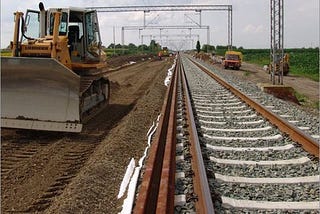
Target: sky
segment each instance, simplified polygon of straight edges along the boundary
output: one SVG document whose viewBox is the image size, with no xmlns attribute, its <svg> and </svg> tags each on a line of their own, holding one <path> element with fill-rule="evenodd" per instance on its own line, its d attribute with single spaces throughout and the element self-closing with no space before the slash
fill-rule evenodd
<svg viewBox="0 0 320 214">
<path fill-rule="evenodd" d="M 46 0 L 42 0 L 46 8 L 77 7 L 106 6 L 104 7 L 117 6 L 128 6 L 137 5 L 141 6 L 160 5 L 178 5 L 185 4 L 214 5 L 225 4 L 232 5 L 233 11 L 233 45 L 238 47 L 251 48 L 270 48 L 270 0 L 162 0 L 161 2 L 153 0 Z M 319 0 L 284 0 L 284 44 L 285 48 L 319 47 Z M 142 43 L 149 45 L 150 39 L 154 39 L 163 46 L 167 46 L 173 49 L 186 49 L 195 48 L 196 42 L 199 38 L 201 44 L 207 43 L 207 30 L 202 29 L 182 30 L 158 30 L 124 30 L 124 44 L 132 43 L 139 45 Z M 121 28 L 124 26 L 142 26 L 144 18 L 143 12 L 117 13 L 100 13 L 98 15 L 102 42 L 105 47 L 112 43 L 121 44 Z M 28 9 L 38 9 L 39 0 L 1 0 L 1 49 L 8 46 L 13 37 L 14 19 L 13 14 L 16 10 L 24 12 Z M 201 24 L 210 28 L 209 37 L 210 45 L 228 45 L 227 30 L 227 26 L 228 16 L 226 11 L 201 12 Z M 163 26 L 180 25 L 194 25 L 194 22 L 200 23 L 199 14 L 194 12 L 151 12 L 146 15 L 146 24 L 154 26 L 159 25 Z M 185 37 L 186 34 L 192 37 Z"/>
</svg>

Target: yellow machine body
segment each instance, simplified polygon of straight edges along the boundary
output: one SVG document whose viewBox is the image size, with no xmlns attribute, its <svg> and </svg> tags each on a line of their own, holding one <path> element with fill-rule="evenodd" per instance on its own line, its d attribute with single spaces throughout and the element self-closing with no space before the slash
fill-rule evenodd
<svg viewBox="0 0 320 214">
<path fill-rule="evenodd" d="M 290 70 L 289 61 L 290 56 L 289 55 L 288 53 L 285 53 L 283 57 L 280 61 L 279 63 L 275 64 L 276 68 L 275 71 L 275 75 L 279 75 L 281 71 L 281 65 L 283 70 L 283 75 L 286 76 L 287 76 Z M 272 65 L 273 67 L 272 63 L 269 64 L 268 73 L 270 74 L 272 70 Z"/>
<path fill-rule="evenodd" d="M 28 10 L 24 19 L 22 12 L 15 12 L 15 24 L 13 41 L 11 43 L 12 57 L 1 57 L 1 126 L 11 128 L 45 130 L 54 131 L 81 132 L 85 115 L 88 115 L 91 110 L 108 102 L 109 96 L 109 82 L 107 78 L 103 77 L 102 73 L 106 67 L 106 58 L 104 53 L 101 49 L 101 42 L 96 11 L 88 11 L 76 8 L 54 9 L 44 10 L 44 7 L 39 5 L 40 11 Z"/>
</svg>

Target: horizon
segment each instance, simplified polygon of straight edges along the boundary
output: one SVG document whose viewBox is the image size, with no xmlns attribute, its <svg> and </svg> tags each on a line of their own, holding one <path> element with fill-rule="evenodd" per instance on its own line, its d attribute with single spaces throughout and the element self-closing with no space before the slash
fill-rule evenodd
<svg viewBox="0 0 320 214">
<path fill-rule="evenodd" d="M 207 5 L 231 4 L 233 8 L 233 40 L 232 45 L 239 47 L 241 46 L 247 49 L 268 49 L 270 45 L 270 21 L 269 0 L 260 1 L 250 0 L 244 0 L 240 1 L 234 0 L 165 0 L 161 4 L 151 0 L 121 0 L 113 1 L 98 0 L 89 2 L 84 0 L 74 2 L 70 0 L 57 1 L 49 0 L 44 1 L 45 8 L 66 7 L 70 6 L 75 7 L 121 6 L 126 5 L 136 6 L 175 5 Z M 284 48 L 310 48 L 319 47 L 319 0 L 313 0 L 303 1 L 297 0 L 285 1 L 284 8 Z M 115 36 L 115 44 L 121 44 L 121 27 L 129 25 L 140 25 L 143 23 L 143 13 L 139 12 L 121 13 L 106 13 L 98 12 L 102 42 L 105 47 L 113 42 L 113 33 Z M 13 12 L 18 10 L 24 12 L 28 9 L 37 9 L 39 0 L 32 0 L 27 2 L 20 0 L 12 2 L 1 0 L 1 43 L 0 48 L 3 49 L 10 45 L 13 35 L 14 22 L 13 19 Z M 227 12 L 206 12 L 202 11 L 202 26 L 210 26 L 209 41 L 209 45 L 217 46 L 217 44 L 223 45 L 227 44 Z M 173 19 L 175 25 L 183 23 L 191 23 L 199 18 L 196 13 L 186 13 L 152 12 L 147 14 L 146 19 L 146 23 L 150 25 L 171 25 Z M 147 36 L 143 42 L 143 36 L 150 35 L 159 36 L 159 30 L 152 30 L 142 29 L 142 34 L 137 30 L 125 30 L 124 43 L 127 44 L 132 43 L 138 46 L 142 43 L 147 45 L 151 42 Z M 157 40 L 163 46 L 173 47 L 172 43 L 178 47 L 184 47 L 188 49 L 195 46 L 195 40 L 191 41 L 165 43 L 164 39 Z M 192 33 L 187 30 L 167 30 L 160 31 L 160 34 L 167 35 L 173 38 L 170 34 L 177 33 L 187 35 Z M 198 35 L 201 44 L 207 43 L 206 32 L 199 30 L 191 30 L 193 34 Z"/>
</svg>

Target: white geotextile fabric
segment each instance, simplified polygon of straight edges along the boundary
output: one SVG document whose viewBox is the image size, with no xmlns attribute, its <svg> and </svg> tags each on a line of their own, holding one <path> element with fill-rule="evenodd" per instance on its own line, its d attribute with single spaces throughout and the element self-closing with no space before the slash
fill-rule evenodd
<svg viewBox="0 0 320 214">
<path fill-rule="evenodd" d="M 144 154 L 140 159 L 138 163 L 138 166 L 135 168 L 131 166 L 135 166 L 135 162 L 133 158 L 131 160 L 127 168 L 127 170 L 123 179 L 118 196 L 118 199 L 122 197 L 127 188 L 128 184 L 129 184 L 126 200 L 125 198 L 122 207 L 121 214 L 131 214 L 132 212 L 132 207 L 134 202 L 137 183 L 143 163 L 151 144 L 152 137 L 156 130 L 158 126 L 160 118 L 161 115 L 158 115 L 156 123 L 153 123 L 149 130 L 147 134 L 148 140 L 148 144 L 144 152 Z M 133 168 L 134 172 L 132 176 Z"/>
<path fill-rule="evenodd" d="M 176 63 L 177 55 L 176 58 L 175 57 L 174 62 L 171 68 L 169 69 L 168 70 L 167 75 L 164 82 L 165 86 L 169 86 L 173 72 L 176 65 Z"/>
</svg>

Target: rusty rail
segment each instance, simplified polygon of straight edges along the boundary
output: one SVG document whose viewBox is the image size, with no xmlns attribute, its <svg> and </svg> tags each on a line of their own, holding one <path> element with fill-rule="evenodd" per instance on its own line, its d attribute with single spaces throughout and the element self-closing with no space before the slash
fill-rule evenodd
<svg viewBox="0 0 320 214">
<path fill-rule="evenodd" d="M 185 100 L 187 112 L 189 139 L 191 144 L 192 164 L 192 168 L 194 172 L 194 191 L 198 197 L 198 201 L 196 204 L 197 213 L 208 213 L 213 214 L 214 210 L 211 195 L 204 165 L 200 146 L 192 110 L 190 97 L 189 96 L 188 87 L 182 64 L 180 58 L 178 58 L 173 77 L 166 95 L 165 101 L 162 110 L 162 115 L 155 138 L 150 150 L 150 155 L 146 163 L 146 168 L 134 209 L 134 213 L 159 213 L 174 214 L 174 208 L 175 181 L 176 133 L 176 121 L 178 81 L 181 81 L 185 96 Z"/>
<path fill-rule="evenodd" d="M 191 150 L 190 150 L 192 157 L 191 161 L 192 163 L 192 168 L 194 172 L 194 188 L 195 192 L 198 196 L 198 203 L 196 203 L 196 209 L 197 213 L 214 214 L 214 208 L 208 181 L 207 179 L 206 170 L 204 165 L 203 158 L 201 150 L 197 130 L 195 124 L 195 120 L 193 114 L 187 81 L 184 72 L 183 72 L 182 76 L 182 80 L 184 91 L 186 107 L 187 111 L 189 138 L 191 145 Z M 180 70 L 184 71 L 182 63 L 182 69 Z"/>
<path fill-rule="evenodd" d="M 163 159 L 163 165 L 161 175 L 160 190 L 158 196 L 157 206 L 156 209 L 156 213 L 174 213 L 174 204 L 175 182 L 175 173 L 176 141 L 176 121 L 177 99 L 177 88 L 178 84 L 177 83 L 179 79 L 179 68 L 180 60 L 178 60 L 176 66 L 175 71 L 175 75 L 173 91 L 173 95 L 170 107 L 169 122 L 167 128 L 167 133 L 166 140 L 165 151 Z"/>
<path fill-rule="evenodd" d="M 164 104 L 161 112 L 162 116 L 160 119 L 157 131 L 149 153 L 150 155 L 147 160 L 145 171 L 136 201 L 133 213 L 139 214 L 146 213 L 173 213 L 174 209 L 174 172 L 175 168 L 176 124 L 176 115 L 177 83 L 178 79 L 177 72 L 179 61 L 178 59 L 169 88 L 166 94 Z"/>
<path fill-rule="evenodd" d="M 196 65 L 203 71 L 240 98 L 259 113 L 273 124 L 278 127 L 281 131 L 289 135 L 291 139 L 302 145 L 305 150 L 319 158 L 319 145 L 317 141 L 307 134 L 303 132 L 291 124 L 287 121 L 273 113 L 258 103 L 247 96 L 237 89 L 232 86 L 222 79 L 215 74 L 211 72 L 203 66 L 197 62 L 189 58 L 189 60 L 193 62 Z"/>
</svg>

